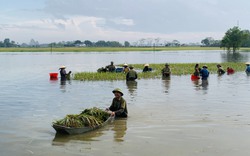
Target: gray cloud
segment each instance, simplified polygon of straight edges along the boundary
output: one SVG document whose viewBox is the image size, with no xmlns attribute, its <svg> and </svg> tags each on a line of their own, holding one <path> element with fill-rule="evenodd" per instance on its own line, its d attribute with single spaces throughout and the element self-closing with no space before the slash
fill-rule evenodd
<svg viewBox="0 0 250 156">
<path fill-rule="evenodd" d="M 248 18 L 250 15 L 249 5 L 250 7 L 250 1 L 244 0 L 233 1 L 223 0 L 132 0 L 49 0 L 25 1 L 24 5 L 22 1 L 12 0 L 12 3 L 6 1 L 7 7 L 0 6 L 0 19 L 0 29 L 3 34 L 21 39 L 28 38 L 33 35 L 37 38 L 44 41 L 66 40 L 79 38 L 97 40 L 101 39 L 124 40 L 136 40 L 142 38 L 155 38 L 160 37 L 169 40 L 177 39 L 186 42 L 195 41 L 199 42 L 206 37 L 213 37 L 217 39 L 221 38 L 225 31 L 238 24 L 243 29 L 250 29 Z M 54 34 L 49 37 L 48 34 Z"/>
<path fill-rule="evenodd" d="M 48 0 L 44 9 L 48 13 L 52 14 L 55 18 L 67 18 L 71 16 L 89 16 L 102 18 L 106 19 L 106 23 L 101 27 L 125 31 L 130 31 L 153 32 L 160 33 L 183 32 L 222 31 L 237 23 L 237 20 L 243 21 L 250 13 L 246 6 L 246 2 L 250 4 L 247 0 L 244 5 L 235 5 L 235 2 L 224 0 L 188 0 L 190 1 L 182 0 L 110 0 L 76 0 L 72 1 L 64 0 Z M 134 25 L 123 24 L 115 22 L 115 19 L 126 19 L 133 21 Z M 240 10 L 245 13 L 241 15 L 237 12 L 233 10 Z M 246 17 L 242 19 L 242 15 Z"/>
</svg>

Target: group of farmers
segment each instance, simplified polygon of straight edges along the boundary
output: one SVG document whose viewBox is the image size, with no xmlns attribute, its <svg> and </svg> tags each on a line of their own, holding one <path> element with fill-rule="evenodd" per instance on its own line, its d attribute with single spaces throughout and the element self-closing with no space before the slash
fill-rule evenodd
<svg viewBox="0 0 250 156">
<path fill-rule="evenodd" d="M 128 115 L 128 112 L 126 100 L 121 96 L 123 96 L 123 92 L 118 88 L 117 88 L 112 91 L 114 95 L 114 97 L 112 101 L 112 103 L 109 108 L 105 110 L 112 116 L 121 117 L 125 117 L 125 119 Z M 209 76 L 209 71 L 207 66 L 205 65 L 201 68 L 200 69 L 199 64 L 196 64 L 194 70 L 195 70 L 193 74 L 195 77 L 196 75 L 199 80 L 200 76 L 202 80 L 206 80 Z M 129 81 L 133 81 L 137 79 L 137 73 L 133 68 L 133 66 L 128 67 L 128 65 L 124 64 L 122 72 L 126 73 L 126 80 Z M 69 77 L 71 73 L 71 70 L 67 73 L 65 69 L 66 67 L 61 65 L 60 69 L 61 81 L 65 81 L 70 78 Z M 164 68 L 161 71 L 163 79 L 164 78 L 169 78 L 171 74 L 171 70 L 168 63 L 166 63 Z M 111 64 L 107 66 L 106 67 L 107 71 L 111 72 L 115 72 L 116 69 L 113 62 L 111 62 Z M 217 72 L 220 76 L 226 72 L 219 63 L 218 65 L 217 63 L 217 68 L 218 68 Z M 245 71 L 249 76 L 250 74 L 250 62 L 247 62 Z M 145 64 L 144 67 L 143 72 L 147 72 L 153 70 L 151 69 L 150 69 L 148 64 Z M 228 66 L 227 71 L 228 74 L 233 74 L 234 70 Z"/>
<path fill-rule="evenodd" d="M 127 66 L 129 65 L 125 63 L 123 66 L 122 70 L 120 70 L 120 71 L 115 68 L 117 67 L 115 67 L 113 62 L 111 62 L 111 64 L 107 66 L 106 65 L 105 71 L 112 72 L 118 72 L 116 71 L 122 72 L 126 74 L 126 80 L 129 81 L 133 81 L 137 79 L 138 78 L 137 73 L 134 69 L 134 67 L 132 66 Z M 165 65 L 165 69 L 164 67 L 161 72 L 162 72 L 162 74 L 163 78 L 168 77 L 170 77 L 171 73 L 171 68 L 170 70 L 169 65 L 167 62 Z M 152 68 L 149 67 L 149 64 L 145 64 L 143 69 L 142 72 L 148 72 L 152 71 Z"/>
<path fill-rule="evenodd" d="M 200 79 L 200 76 L 202 80 L 207 80 L 207 79 L 209 76 L 209 71 L 207 66 L 205 64 L 202 68 L 202 70 L 199 66 L 199 64 L 196 64 L 194 70 L 195 70 L 192 76 L 194 76 L 194 78 L 199 79 Z M 227 70 L 226 72 L 220 64 L 217 64 L 217 71 L 218 75 L 222 75 L 226 73 L 227 72 L 227 74 L 233 74 L 235 72 L 233 68 L 229 67 L 227 67 Z M 250 75 L 250 62 L 246 62 L 245 65 L 246 63 L 246 67 L 245 71 L 247 75 Z"/>
</svg>

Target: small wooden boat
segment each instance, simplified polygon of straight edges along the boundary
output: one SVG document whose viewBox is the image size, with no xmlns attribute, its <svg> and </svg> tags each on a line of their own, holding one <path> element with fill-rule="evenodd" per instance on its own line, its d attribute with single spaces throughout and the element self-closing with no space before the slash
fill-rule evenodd
<svg viewBox="0 0 250 156">
<path fill-rule="evenodd" d="M 52 125 L 52 126 L 56 131 L 57 133 L 68 134 L 80 134 L 95 130 L 96 129 L 100 128 L 106 125 L 106 124 L 114 119 L 115 118 L 110 116 L 106 121 L 99 125 L 94 127 L 82 127 L 80 128 L 68 127 L 55 124 Z"/>
</svg>

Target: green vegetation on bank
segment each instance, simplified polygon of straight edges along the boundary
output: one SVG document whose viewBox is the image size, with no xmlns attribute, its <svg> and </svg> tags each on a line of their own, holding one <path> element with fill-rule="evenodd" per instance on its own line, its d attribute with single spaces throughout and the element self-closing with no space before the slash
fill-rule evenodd
<svg viewBox="0 0 250 156">
<path fill-rule="evenodd" d="M 40 48 L 42 47 L 34 48 L 20 48 L 22 47 L 14 48 L 0 48 L 0 52 L 111 52 L 130 51 L 135 51 L 133 52 L 139 51 L 137 52 L 144 51 L 181 51 L 200 50 L 223 50 L 222 48 L 216 47 L 201 47 L 195 46 L 191 47 L 187 46 L 182 46 L 184 47 L 73 47 L 49 48 Z M 241 48 L 240 51 L 245 52 L 250 52 L 250 48 Z"/>
<path fill-rule="evenodd" d="M 170 51 L 195 50 L 223 50 L 218 47 L 73 47 L 51 48 L 40 48 L 42 47 L 34 48 L 22 48 L 18 47 L 20 48 L 0 48 L 0 52 L 110 52 L 129 51 Z"/>
<path fill-rule="evenodd" d="M 74 79 L 77 80 L 87 81 L 106 80 L 125 80 L 125 74 L 123 73 L 110 73 L 86 72 L 80 72 L 74 74 Z M 151 72 L 147 72 L 145 73 L 141 72 L 143 69 L 144 65 L 142 64 L 130 64 L 133 65 L 136 71 L 138 71 L 138 79 L 148 79 L 161 78 L 161 71 L 163 67 L 164 69 L 164 64 L 150 64 L 150 67 L 154 70 Z M 172 73 L 172 75 L 191 75 L 194 71 L 194 69 L 195 63 L 175 63 L 171 64 L 170 62 L 170 66 Z M 245 64 L 243 63 L 238 63 L 227 62 L 223 63 L 220 63 L 226 72 L 226 68 L 229 67 L 233 68 L 236 72 L 245 70 Z M 219 63 L 199 63 L 201 68 L 203 65 L 207 65 L 209 70 L 211 74 L 217 73 L 217 69 L 216 65 Z"/>
</svg>

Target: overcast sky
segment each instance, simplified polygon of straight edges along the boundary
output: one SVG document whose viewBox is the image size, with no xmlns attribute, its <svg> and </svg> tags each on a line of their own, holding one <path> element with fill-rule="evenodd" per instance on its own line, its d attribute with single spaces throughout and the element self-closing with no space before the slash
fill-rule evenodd
<svg viewBox="0 0 250 156">
<path fill-rule="evenodd" d="M 228 29 L 238 25 L 242 30 L 246 29 L 250 30 L 250 0 L 239 0 L 235 1 L 231 0 L 7 0 L 0 0 L 0 41 L 9 38 L 19 43 L 29 43 L 32 38 L 40 43 L 45 43 L 65 41 L 84 40 L 96 41 L 100 40 L 111 41 L 118 41 L 122 42 L 126 41 L 133 42 L 143 38 L 157 38 L 168 41 L 178 40 L 182 43 L 198 42 L 207 37 L 212 37 L 220 40 Z"/>
</svg>

